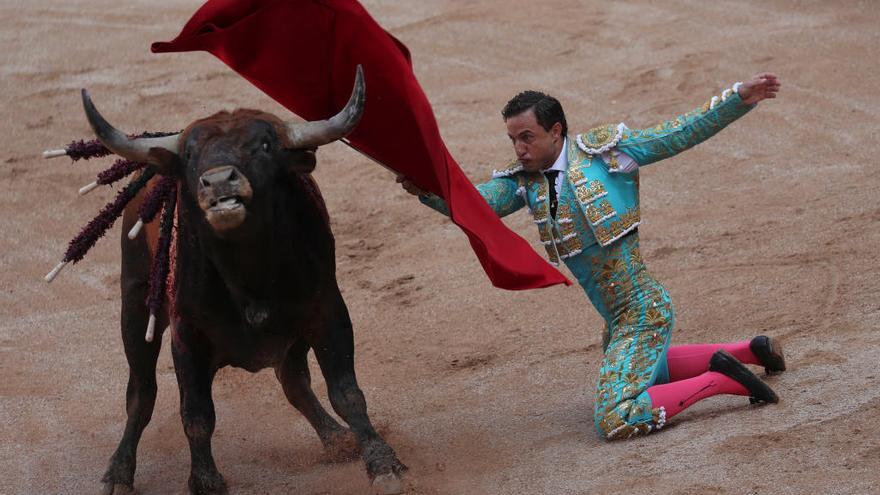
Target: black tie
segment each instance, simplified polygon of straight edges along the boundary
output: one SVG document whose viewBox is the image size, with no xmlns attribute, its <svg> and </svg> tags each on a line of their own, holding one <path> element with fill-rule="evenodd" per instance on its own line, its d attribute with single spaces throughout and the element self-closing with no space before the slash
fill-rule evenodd
<svg viewBox="0 0 880 495">
<path fill-rule="evenodd" d="M 559 173 L 559 170 L 549 170 L 544 173 L 549 183 L 550 212 L 552 218 L 555 218 L 558 204 L 558 200 L 556 190 L 556 179 Z"/>
</svg>

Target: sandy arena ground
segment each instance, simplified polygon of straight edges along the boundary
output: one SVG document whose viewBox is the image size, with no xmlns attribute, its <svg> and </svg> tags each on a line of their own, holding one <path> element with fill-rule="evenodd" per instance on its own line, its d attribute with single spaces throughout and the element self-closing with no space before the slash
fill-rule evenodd
<svg viewBox="0 0 880 495">
<path fill-rule="evenodd" d="M 592 427 L 593 388 L 600 359 L 600 321 L 578 287 L 521 292 L 493 289 L 459 229 L 403 192 L 389 173 L 339 144 L 321 149 L 316 176 L 328 201 L 338 245 L 339 278 L 356 326 L 358 374 L 375 423 L 411 470 L 405 478 L 408 494 L 878 494 L 880 458 L 880 389 L 878 384 L 880 207 L 876 202 L 880 125 L 880 3 L 872 1 L 670 1 L 368 0 L 364 4 L 385 27 L 408 44 L 447 143 L 473 181 L 481 181 L 512 155 L 498 111 L 521 88 L 540 88 L 561 98 L 573 131 L 622 120 L 632 127 L 647 127 L 695 107 L 720 90 L 759 71 L 776 71 L 783 83 L 782 93 L 703 146 L 642 171 L 642 239 L 646 261 L 677 302 L 676 343 L 731 341 L 762 333 L 784 338 L 791 370 L 768 380 L 783 398 L 779 405 L 753 408 L 743 397 L 714 397 L 683 413 L 659 434 L 617 443 L 601 442 Z M 2 106 L 0 174 L 0 494 L 90 494 L 100 492 L 100 478 L 123 430 L 127 368 L 118 334 L 119 228 L 49 286 L 41 278 L 60 259 L 67 241 L 113 194 L 108 190 L 78 198 L 76 191 L 108 162 L 42 161 L 38 152 L 90 135 L 79 101 L 79 88 L 88 86 L 104 114 L 124 130 L 172 130 L 216 111 L 243 106 L 287 113 L 207 53 L 152 55 L 149 42 L 172 39 L 200 3 L 180 0 L 0 0 Z M 286 401 L 272 373 L 224 369 L 214 384 L 218 420 L 213 449 L 234 494 L 363 494 L 369 489 L 362 463 L 329 464 L 308 424 Z M 190 460 L 178 413 L 178 394 L 166 340 L 159 365 L 159 403 L 141 443 L 135 487 L 145 494 L 184 493 Z M 506 223 L 533 242 L 538 238 L 528 214 L 518 213 Z M 326 404 L 323 381 L 314 384 Z"/>
</svg>

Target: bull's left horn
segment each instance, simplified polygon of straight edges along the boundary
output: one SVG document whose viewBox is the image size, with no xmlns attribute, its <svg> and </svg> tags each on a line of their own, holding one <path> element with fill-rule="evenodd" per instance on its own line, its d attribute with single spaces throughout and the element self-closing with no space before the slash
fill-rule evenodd
<svg viewBox="0 0 880 495">
<path fill-rule="evenodd" d="M 339 113 L 327 120 L 308 122 L 287 122 L 286 126 L 291 148 L 299 149 L 306 148 L 316 148 L 340 139 L 352 132 L 359 122 L 363 113 L 365 97 L 365 86 L 362 66 L 358 65 L 353 91 L 347 104 Z"/>
<path fill-rule="evenodd" d="M 90 125 L 99 141 L 111 151 L 116 154 L 131 161 L 155 164 L 160 160 L 155 156 L 151 156 L 150 150 L 156 148 L 164 149 L 175 154 L 179 154 L 179 133 L 163 137 L 151 138 L 131 138 L 108 123 L 97 110 L 92 101 L 87 90 L 83 88 L 82 93 L 83 106 Z"/>
</svg>

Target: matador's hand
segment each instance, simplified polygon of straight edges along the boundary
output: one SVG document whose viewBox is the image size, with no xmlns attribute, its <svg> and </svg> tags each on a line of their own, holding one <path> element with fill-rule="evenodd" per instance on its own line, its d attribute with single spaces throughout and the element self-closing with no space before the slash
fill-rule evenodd
<svg viewBox="0 0 880 495">
<path fill-rule="evenodd" d="M 743 102 L 750 105 L 757 103 L 762 100 L 776 98 L 781 85 L 776 75 L 771 73 L 762 73 L 756 75 L 749 81 L 742 84 L 738 89 L 738 93 Z"/>
<path fill-rule="evenodd" d="M 403 176 L 397 176 L 396 182 L 401 184 L 404 190 L 413 195 L 424 195 L 427 193 L 421 189 L 417 186 L 410 180 Z"/>
</svg>

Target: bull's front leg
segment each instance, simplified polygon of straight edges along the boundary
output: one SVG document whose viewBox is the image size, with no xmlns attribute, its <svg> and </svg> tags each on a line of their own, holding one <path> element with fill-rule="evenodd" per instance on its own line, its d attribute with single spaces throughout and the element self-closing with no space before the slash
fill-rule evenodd
<svg viewBox="0 0 880 495">
<path fill-rule="evenodd" d="M 374 488 L 378 493 L 389 494 L 402 493 L 403 489 L 400 475 L 408 468 L 399 461 L 394 451 L 376 431 L 368 417 L 365 398 L 357 383 L 354 368 L 354 347 L 352 327 L 348 313 L 342 298 L 338 295 L 338 301 L 333 308 L 322 315 L 325 325 L 314 329 L 310 336 L 310 340 L 328 388 L 328 393 L 333 409 L 350 427 L 357 439 L 366 468 Z"/>
<path fill-rule="evenodd" d="M 172 352 L 180 394 L 180 410 L 184 430 L 188 440 L 191 456 L 191 472 L 188 483 L 191 494 L 208 495 L 224 495 L 228 493 L 227 486 L 214 461 L 211 450 L 211 439 L 215 426 L 215 411 L 212 396 L 212 384 L 216 371 L 212 358 L 210 344 L 197 337 L 189 325 L 179 321 L 176 326 L 172 341 Z"/>
<path fill-rule="evenodd" d="M 327 453 L 332 461 L 344 461 L 356 458 L 358 453 L 354 435 L 330 416 L 315 396 L 312 390 L 310 373 L 307 360 L 308 346 L 303 342 L 298 342 L 289 349 L 282 363 L 276 367 L 275 372 L 290 403 L 305 416 L 317 433 Z"/>
</svg>

